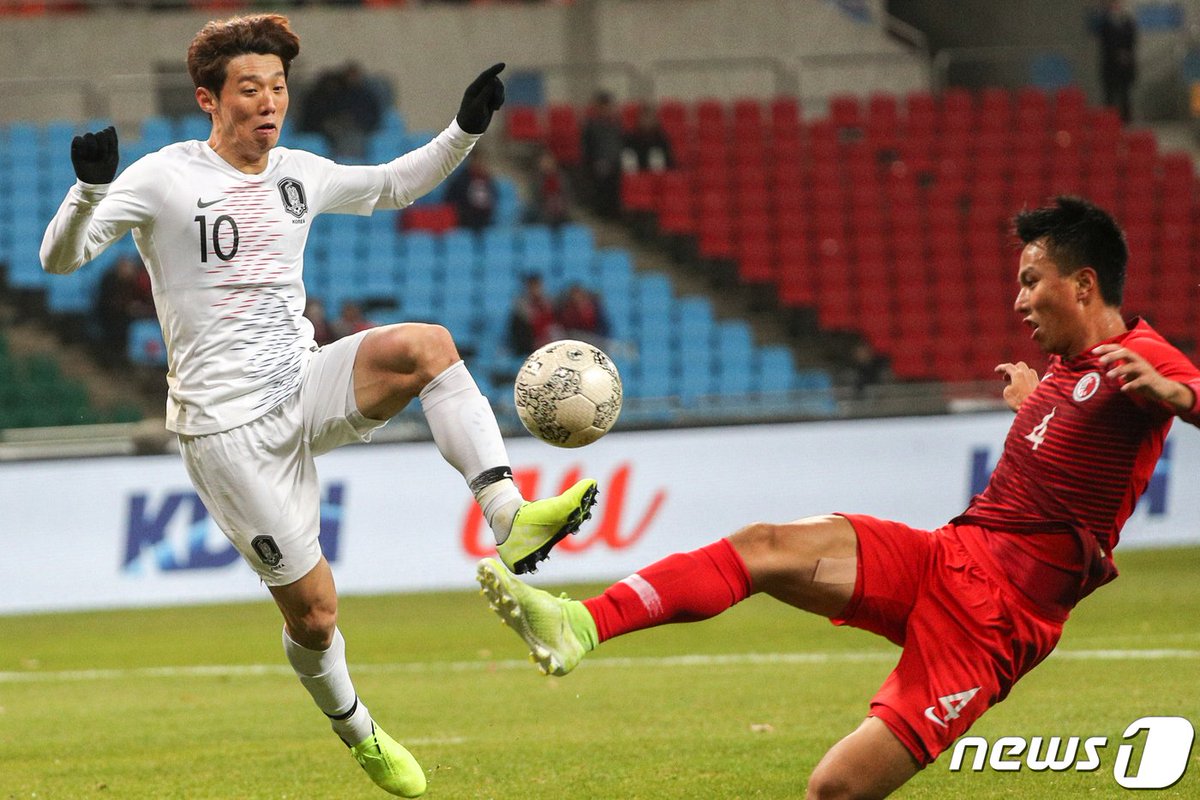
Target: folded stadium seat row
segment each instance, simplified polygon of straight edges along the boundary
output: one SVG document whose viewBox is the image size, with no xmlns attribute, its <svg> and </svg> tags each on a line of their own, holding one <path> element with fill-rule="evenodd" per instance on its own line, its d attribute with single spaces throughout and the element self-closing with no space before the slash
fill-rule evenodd
<svg viewBox="0 0 1200 800">
<path fill-rule="evenodd" d="M 701 259 L 736 261 L 742 282 L 775 285 L 784 306 L 815 306 L 824 325 L 852 329 L 874 324 L 876 334 L 890 315 L 878 314 L 866 324 L 854 303 L 864 292 L 851 292 L 848 283 L 885 298 L 871 303 L 904 313 L 929 314 L 927 309 L 908 310 L 895 294 L 901 282 L 933 287 L 945 284 L 947 275 L 966 275 L 962 283 L 990 300 L 1010 301 L 1015 290 L 1009 222 L 1013 208 L 1041 202 L 1055 193 L 1082 193 L 1111 209 L 1126 228 L 1138 262 L 1159 266 L 1139 271 L 1143 288 L 1134 292 L 1131 307 L 1151 307 L 1160 297 L 1164 307 L 1154 311 L 1169 335 L 1187 335 L 1186 324 L 1194 324 L 1197 259 L 1192 240 L 1196 214 L 1194 168 L 1187 154 L 1160 155 L 1151 133 L 1123 130 L 1114 111 L 1087 107 L 1083 92 L 1070 86 L 1051 97 L 1038 90 L 951 91 L 939 98 L 917 92 L 901 101 L 883 96 L 870 97 L 865 106 L 849 95 L 832 99 L 828 118 L 798 125 L 797 158 L 777 160 L 767 172 L 758 161 L 733 163 L 732 134 L 721 139 L 718 110 L 708 100 L 675 112 L 678 128 L 692 137 L 693 162 L 675 173 L 627 175 L 622 196 L 630 212 L 656 215 L 659 232 L 672 237 L 693 237 Z M 992 367 L 981 359 L 957 365 L 985 378 Z M 1194 300 L 1185 303 L 1172 299 L 1171 288 Z M 916 365 L 904 362 L 898 371 L 903 375 Z M 698 119 L 708 119 L 703 140 Z M 960 333 L 970 332 L 970 321 L 963 321 Z M 939 303 L 952 302 L 952 290 Z"/>
</svg>

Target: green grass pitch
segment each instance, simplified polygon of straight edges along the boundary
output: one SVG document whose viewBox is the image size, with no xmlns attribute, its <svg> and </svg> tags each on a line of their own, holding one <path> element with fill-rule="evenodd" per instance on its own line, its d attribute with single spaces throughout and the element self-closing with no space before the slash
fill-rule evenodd
<svg viewBox="0 0 1200 800">
<path fill-rule="evenodd" d="M 381 725 L 410 748 L 430 773 L 429 798 L 518 800 L 802 797 L 806 776 L 827 748 L 861 721 L 868 699 L 893 665 L 898 649 L 866 633 L 844 630 L 759 596 L 706 623 L 665 627 L 609 642 L 567 678 L 542 678 L 526 660 L 517 637 L 499 625 L 477 593 L 343 598 L 341 614 L 357 688 Z M 279 643 L 280 620 L 273 604 L 267 603 L 115 612 L 0 617 L 0 800 L 153 799 L 310 800 L 384 797 L 359 770 L 289 671 Z M 1122 577 L 1081 604 L 1056 653 L 971 731 L 993 742 L 1001 736 L 1107 736 L 1102 766 L 1095 771 L 950 773 L 948 753 L 896 795 L 907 798 L 1096 798 L 1129 796 L 1112 778 L 1114 755 L 1126 726 L 1142 716 L 1183 716 L 1200 725 L 1200 548 L 1119 553 Z M 1200 798 L 1200 749 L 1195 745 L 1185 777 L 1169 790 L 1136 793 L 1144 798 Z M 536 583 L 554 589 L 552 561 Z M 568 587 L 577 594 L 599 587 Z"/>
</svg>

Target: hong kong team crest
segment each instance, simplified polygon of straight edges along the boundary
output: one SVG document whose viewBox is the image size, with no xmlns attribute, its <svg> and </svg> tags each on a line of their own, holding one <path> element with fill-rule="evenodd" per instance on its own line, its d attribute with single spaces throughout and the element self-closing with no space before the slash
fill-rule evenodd
<svg viewBox="0 0 1200 800">
<path fill-rule="evenodd" d="M 1093 396 L 1101 385 L 1101 377 L 1099 372 L 1093 371 L 1081 377 L 1075 386 L 1073 392 L 1073 399 L 1077 402 L 1082 402 L 1087 400 Z"/>
<path fill-rule="evenodd" d="M 298 218 L 304 217 L 308 210 L 304 188 L 301 182 L 293 178 L 284 178 L 277 183 L 285 211 Z"/>
</svg>

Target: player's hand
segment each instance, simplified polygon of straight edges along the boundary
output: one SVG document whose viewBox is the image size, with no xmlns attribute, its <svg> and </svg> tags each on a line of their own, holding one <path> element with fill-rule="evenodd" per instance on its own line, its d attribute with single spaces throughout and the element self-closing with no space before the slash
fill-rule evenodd
<svg viewBox="0 0 1200 800">
<path fill-rule="evenodd" d="M 1003 392 L 1003 399 L 1012 411 L 1017 411 L 1025 398 L 1037 388 L 1040 379 L 1036 371 L 1023 362 L 1014 363 L 1003 363 L 996 366 L 994 371 L 1002 375 L 1007 383 Z"/>
<path fill-rule="evenodd" d="M 87 133 L 73 138 L 71 146 L 71 159 L 77 178 L 84 183 L 95 184 L 109 184 L 114 180 L 119 162 L 117 134 L 114 127 L 110 126 L 96 133 Z"/>
<path fill-rule="evenodd" d="M 471 134 L 483 134 L 489 126 L 494 111 L 498 110 L 503 104 L 505 96 L 505 87 L 498 75 L 505 67 L 505 63 L 501 62 L 494 65 L 480 74 L 466 89 L 459 111 L 456 118 L 459 126 L 464 131 Z"/>
<path fill-rule="evenodd" d="M 1092 349 L 1092 353 L 1099 356 L 1100 364 L 1112 366 L 1106 373 L 1107 377 L 1118 380 L 1121 384 L 1121 391 L 1136 394 L 1147 399 L 1169 405 L 1178 413 L 1187 413 L 1195 402 L 1192 390 L 1183 384 L 1165 377 L 1141 355 L 1120 344 L 1110 343 L 1100 345 Z"/>
</svg>

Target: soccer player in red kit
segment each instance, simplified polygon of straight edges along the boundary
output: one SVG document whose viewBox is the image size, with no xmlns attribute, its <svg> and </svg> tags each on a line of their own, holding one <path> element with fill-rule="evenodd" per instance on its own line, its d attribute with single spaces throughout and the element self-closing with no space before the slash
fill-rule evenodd
<svg viewBox="0 0 1200 800">
<path fill-rule="evenodd" d="M 1121 529 L 1150 478 L 1174 416 L 1200 426 L 1200 371 L 1141 319 L 1124 319 L 1120 307 L 1128 253 L 1123 234 L 1111 216 L 1084 200 L 1060 196 L 1052 205 L 1019 213 L 1014 224 L 1021 243 L 1015 309 L 1049 360 L 1042 379 L 1024 363 L 1003 363 L 996 370 L 1007 380 L 1003 399 L 1017 413 L 992 479 L 961 516 L 931 532 L 863 515 L 839 514 L 780 524 L 754 523 L 700 550 L 668 556 L 582 602 L 556 597 L 520 582 L 493 559 L 480 562 L 478 578 L 494 610 L 524 639 L 543 672 L 566 675 L 599 642 L 643 628 L 712 617 L 757 591 L 843 624 L 878 633 L 904 648 L 897 666 L 873 698 L 866 721 L 827 751 L 808 779 L 809 798 L 885 797 L 930 763 L 1054 649 L 1072 606 L 1118 574 L 1111 557 Z"/>
</svg>

